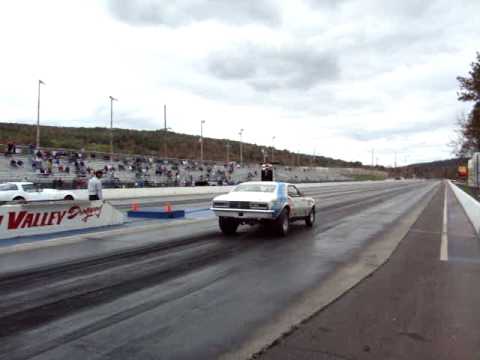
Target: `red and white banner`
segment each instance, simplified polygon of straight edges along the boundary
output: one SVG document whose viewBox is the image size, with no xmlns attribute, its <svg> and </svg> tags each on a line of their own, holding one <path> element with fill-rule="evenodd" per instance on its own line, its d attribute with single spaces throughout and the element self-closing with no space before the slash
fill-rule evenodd
<svg viewBox="0 0 480 360">
<path fill-rule="evenodd" d="M 96 227 L 120 224 L 125 222 L 125 215 L 113 207 L 109 204 L 102 201 L 80 201 L 76 202 L 68 201 L 60 202 L 32 203 L 17 205 L 8 205 L 0 206 L 0 239 L 14 238 L 20 236 L 37 235 L 72 230 L 84 229 Z"/>
</svg>

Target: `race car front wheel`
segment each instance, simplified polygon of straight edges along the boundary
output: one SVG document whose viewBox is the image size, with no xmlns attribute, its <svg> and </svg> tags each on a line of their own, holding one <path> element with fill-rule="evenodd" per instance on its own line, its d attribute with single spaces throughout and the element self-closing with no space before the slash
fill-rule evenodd
<svg viewBox="0 0 480 360">
<path fill-rule="evenodd" d="M 306 224 L 308 227 L 312 227 L 314 225 L 315 219 L 315 208 L 313 207 L 310 212 L 309 214 L 305 219 Z"/>
<path fill-rule="evenodd" d="M 239 225 L 238 221 L 234 218 L 223 217 L 219 217 L 219 226 L 222 232 L 226 235 L 231 235 L 235 234 Z"/>
</svg>

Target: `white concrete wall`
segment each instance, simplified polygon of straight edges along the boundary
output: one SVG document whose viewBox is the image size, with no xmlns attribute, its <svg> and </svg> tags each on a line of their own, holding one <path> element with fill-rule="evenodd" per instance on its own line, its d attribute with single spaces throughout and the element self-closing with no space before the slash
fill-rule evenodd
<svg viewBox="0 0 480 360">
<path fill-rule="evenodd" d="M 203 186 L 201 187 L 172 187 L 150 188 L 136 188 L 114 189 L 103 189 L 103 195 L 106 200 L 129 199 L 156 197 L 191 195 L 214 194 L 229 192 L 234 186 Z M 88 197 L 87 190 L 75 190 L 74 192 L 78 199 L 85 199 Z"/>
<path fill-rule="evenodd" d="M 192 195 L 211 195 L 222 193 L 226 193 L 232 190 L 235 186 L 199 186 L 197 187 L 171 187 L 149 188 L 136 188 L 114 189 L 104 189 L 103 191 L 105 200 L 136 199 L 154 197 L 166 197 Z M 360 182 L 339 182 L 295 184 L 301 189 L 316 187 L 331 186 L 336 186 L 371 183 L 371 181 Z M 88 195 L 86 190 L 73 190 L 74 193 L 78 199 L 87 199 Z"/>
<path fill-rule="evenodd" d="M 466 213 L 473 225 L 477 233 L 480 234 L 480 203 L 475 199 L 471 196 L 455 185 L 448 181 L 449 185 L 455 194 L 457 198 L 465 210 Z"/>
</svg>

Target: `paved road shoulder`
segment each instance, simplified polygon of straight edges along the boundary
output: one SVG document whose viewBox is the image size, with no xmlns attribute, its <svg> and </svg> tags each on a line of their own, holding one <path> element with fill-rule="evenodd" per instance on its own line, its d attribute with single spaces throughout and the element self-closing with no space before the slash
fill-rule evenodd
<svg viewBox="0 0 480 360">
<path fill-rule="evenodd" d="M 474 359 L 480 355 L 480 291 L 478 284 L 480 273 L 480 261 L 463 257 L 460 262 L 457 255 L 448 261 L 440 261 L 440 253 L 444 204 L 444 187 L 437 193 L 386 264 L 342 297 L 321 311 L 288 336 L 274 345 L 259 357 L 264 359 Z M 479 242 L 472 226 L 452 192 L 448 190 L 448 217 L 451 221 L 448 229 L 449 249 L 457 253 L 465 249 L 468 241 L 472 247 Z"/>
</svg>

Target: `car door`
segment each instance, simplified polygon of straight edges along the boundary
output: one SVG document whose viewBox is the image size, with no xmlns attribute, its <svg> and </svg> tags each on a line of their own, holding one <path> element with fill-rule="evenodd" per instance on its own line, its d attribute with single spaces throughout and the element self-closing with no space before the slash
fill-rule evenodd
<svg viewBox="0 0 480 360">
<path fill-rule="evenodd" d="M 17 195 L 18 191 L 16 184 L 6 183 L 0 185 L 0 201 L 10 201 Z"/>
<path fill-rule="evenodd" d="M 299 202 L 301 210 L 300 209 L 302 216 L 308 216 L 310 210 L 309 206 L 309 202 L 307 198 L 303 194 L 296 186 L 294 186 L 297 191 L 299 195 Z"/>
<path fill-rule="evenodd" d="M 37 188 L 33 185 L 35 184 L 23 184 L 19 186 L 19 191 L 20 195 L 28 201 L 39 201 L 43 200 L 42 195 L 41 193 L 37 191 Z"/>
<path fill-rule="evenodd" d="M 302 198 L 300 195 L 300 193 L 297 188 L 293 185 L 288 185 L 288 195 L 289 201 L 292 205 L 291 214 L 292 217 L 300 217 L 305 216 L 304 211 L 302 204 Z"/>
</svg>

